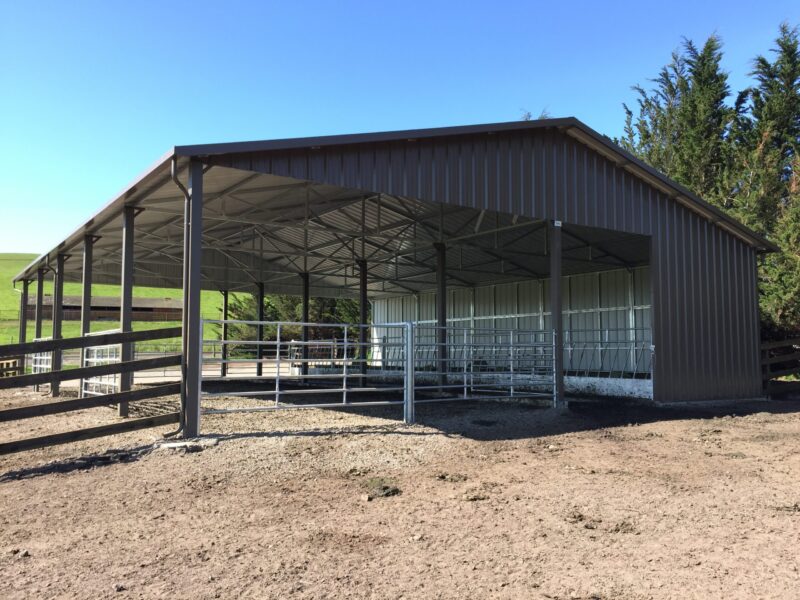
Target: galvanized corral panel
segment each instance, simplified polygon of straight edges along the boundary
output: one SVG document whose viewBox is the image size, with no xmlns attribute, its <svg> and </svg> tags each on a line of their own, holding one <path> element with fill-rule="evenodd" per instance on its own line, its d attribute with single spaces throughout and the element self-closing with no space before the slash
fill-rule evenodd
<svg viewBox="0 0 800 600">
<path fill-rule="evenodd" d="M 564 276 L 562 287 L 570 292 L 562 298 L 567 340 L 578 343 L 579 353 L 565 348 L 565 369 L 570 370 L 584 370 L 601 369 L 619 371 L 633 371 L 648 372 L 651 366 L 648 352 L 639 358 L 605 354 L 585 349 L 581 342 L 613 341 L 650 343 L 650 305 L 629 306 L 628 300 L 632 295 L 632 282 L 637 278 L 649 282 L 650 270 L 647 266 L 632 270 Z M 469 326 L 473 321 L 476 328 L 536 330 L 550 328 L 549 307 L 543 306 L 548 297 L 544 292 L 547 281 L 529 280 L 511 284 L 501 284 L 449 290 L 448 324 L 452 326 Z M 416 321 L 435 322 L 436 294 L 426 293 L 413 296 L 382 298 L 373 301 L 373 323 Z M 609 297 L 620 299 L 620 304 L 600 304 L 599 283 L 601 276 L 605 276 Z M 630 320 L 633 315 L 636 331 L 632 333 Z M 433 336 L 431 330 L 422 330 L 421 335 Z"/>
<path fill-rule="evenodd" d="M 755 278 L 755 249 L 737 235 L 708 220 L 714 216 L 700 205 L 689 207 L 668 196 L 664 186 L 641 172 L 635 174 L 587 145 L 594 142 L 581 133 L 582 142 L 556 128 L 483 133 L 313 148 L 288 153 L 280 150 L 241 154 L 224 154 L 208 158 L 215 164 L 443 203 L 518 214 L 537 219 L 556 219 L 567 223 L 652 236 L 653 341 L 655 346 L 654 398 L 665 401 L 759 396 L 761 392 L 761 375 L 758 360 L 758 320 Z M 697 213 L 706 210 L 708 219 Z"/>
</svg>

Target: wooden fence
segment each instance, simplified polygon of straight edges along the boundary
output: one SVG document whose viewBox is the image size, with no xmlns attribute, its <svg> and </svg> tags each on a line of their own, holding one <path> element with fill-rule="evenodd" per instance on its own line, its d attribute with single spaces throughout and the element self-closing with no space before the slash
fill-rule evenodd
<svg viewBox="0 0 800 600">
<path fill-rule="evenodd" d="M 4 410 L 0 410 L 0 423 L 85 409 L 100 406 L 140 401 L 180 393 L 181 383 L 173 383 L 98 396 L 39 403 Z M 0 390 L 44 384 L 104 375 L 128 373 L 150 369 L 182 365 L 182 355 L 177 354 L 162 357 L 127 361 L 117 363 L 32 374 L 17 373 L 0 378 Z M 129 343 L 178 337 L 182 334 L 180 327 L 153 330 L 106 334 L 30 342 L 0 346 L 0 360 L 19 357 L 28 354 L 121 343 Z M 0 455 L 26 450 L 179 422 L 180 412 L 172 412 L 166 414 L 123 421 L 111 424 L 20 440 L 0 443 Z"/>
<path fill-rule="evenodd" d="M 768 396 L 773 397 L 791 394 L 800 393 L 800 379 L 784 379 L 791 376 L 800 377 L 800 338 L 776 342 L 769 342 L 762 344 L 761 349 L 762 372 L 765 392 Z"/>
<path fill-rule="evenodd" d="M 22 370 L 22 364 L 23 362 L 21 357 L 16 357 L 12 358 L 7 358 L 0 360 L 0 378 L 3 378 L 21 374 Z"/>
</svg>

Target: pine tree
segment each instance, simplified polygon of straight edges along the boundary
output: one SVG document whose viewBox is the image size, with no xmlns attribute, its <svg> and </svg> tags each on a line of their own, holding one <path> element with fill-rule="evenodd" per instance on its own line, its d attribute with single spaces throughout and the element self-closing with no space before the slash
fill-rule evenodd
<svg viewBox="0 0 800 600">
<path fill-rule="evenodd" d="M 792 170 L 786 196 L 782 205 L 776 229 L 777 233 L 776 240 L 781 249 L 780 253 L 768 255 L 763 266 L 761 286 L 762 294 L 761 305 L 766 328 L 774 337 L 783 337 L 800 335 L 800 157 L 795 155 L 791 166 Z"/>
<path fill-rule="evenodd" d="M 743 92 L 741 103 L 745 106 L 737 120 L 736 130 L 738 179 L 732 185 L 734 211 L 737 217 L 757 231 L 769 235 L 774 231 L 788 197 L 794 156 L 800 139 L 800 50 L 798 46 L 798 31 L 783 23 L 773 51 L 776 55 L 773 63 L 763 56 L 756 57 L 752 74 L 757 84 Z"/>
<path fill-rule="evenodd" d="M 755 58 L 753 71 L 754 85 L 738 94 L 732 108 L 726 104 L 730 92 L 726 73 L 721 69 L 722 51 L 719 39 L 712 35 L 700 50 L 690 41 L 685 41 L 680 52 L 673 53 L 671 62 L 662 69 L 649 91 L 637 85 L 638 111 L 636 115 L 626 106 L 625 136 L 618 142 L 630 151 L 707 200 L 728 210 L 747 225 L 778 243 L 784 252 L 765 257 L 761 270 L 761 305 L 764 325 L 769 329 L 800 333 L 800 162 L 797 157 L 800 146 L 800 54 L 797 29 L 782 24 L 773 49 L 773 60 L 760 56 Z"/>
<path fill-rule="evenodd" d="M 673 52 L 671 62 L 662 68 L 657 78 L 652 81 L 655 85 L 652 91 L 648 91 L 638 84 L 632 88 L 638 93 L 638 113 L 635 119 L 633 111 L 623 103 L 626 114 L 625 135 L 621 140 L 617 140 L 619 144 L 658 170 L 668 175 L 675 171 L 675 152 L 678 142 L 679 133 L 678 112 L 688 85 L 684 57 L 677 52 Z"/>
<path fill-rule="evenodd" d="M 673 176 L 699 196 L 718 205 L 723 205 L 724 190 L 721 186 L 730 163 L 730 154 L 727 135 L 733 120 L 734 112 L 725 102 L 730 93 L 727 81 L 727 73 L 721 70 L 722 46 L 718 37 L 711 35 L 699 51 L 691 41 L 684 42 L 688 77 L 688 85 L 677 111 L 678 139 Z"/>
<path fill-rule="evenodd" d="M 674 52 L 670 63 L 662 68 L 650 92 L 639 86 L 634 87 L 639 97 L 637 116 L 625 105 L 626 117 L 625 135 L 620 143 L 636 155 L 707 200 L 721 206 L 725 205 L 726 190 L 722 184 L 730 167 L 732 157 L 728 137 L 736 113 L 725 102 L 730 93 L 726 73 L 721 69 L 722 45 L 718 37 L 710 36 L 699 50 L 691 40 L 685 40 L 681 52 Z"/>
</svg>

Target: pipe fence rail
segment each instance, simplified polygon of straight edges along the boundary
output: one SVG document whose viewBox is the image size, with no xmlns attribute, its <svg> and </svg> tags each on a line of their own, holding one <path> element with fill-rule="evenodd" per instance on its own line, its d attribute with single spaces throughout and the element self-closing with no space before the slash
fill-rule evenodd
<svg viewBox="0 0 800 600">
<path fill-rule="evenodd" d="M 413 404 L 431 402 L 532 397 L 552 400 L 554 393 L 553 337 L 551 332 L 453 326 L 444 328 L 418 323 L 385 323 L 372 325 L 315 323 L 205 320 L 203 324 L 205 349 L 219 343 L 221 350 L 212 356 L 205 352 L 202 373 L 202 393 L 205 398 L 236 397 L 249 402 L 236 407 L 206 407 L 205 413 L 313 407 L 404 405 L 406 419 L 413 419 Z M 221 331 L 223 323 L 230 332 L 264 332 L 264 339 L 245 338 L 215 339 L 207 337 Z"/>
</svg>

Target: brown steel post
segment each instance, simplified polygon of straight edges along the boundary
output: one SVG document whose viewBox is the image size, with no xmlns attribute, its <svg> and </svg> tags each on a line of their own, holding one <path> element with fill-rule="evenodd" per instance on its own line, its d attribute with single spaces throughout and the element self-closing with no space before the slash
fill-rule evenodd
<svg viewBox="0 0 800 600">
<path fill-rule="evenodd" d="M 300 273 L 302 284 L 301 320 L 304 324 L 309 322 L 310 300 L 310 284 L 309 273 L 305 272 Z M 301 366 L 301 371 L 302 375 L 308 375 L 308 367 L 309 349 L 307 345 L 310 338 L 310 331 L 308 326 L 302 325 L 302 340 L 303 344 L 301 352 L 302 361 Z"/>
<path fill-rule="evenodd" d="M 35 308 L 35 324 L 34 339 L 40 339 L 42 336 L 43 308 L 44 284 L 44 269 L 40 267 L 37 271 L 37 294 Z"/>
<path fill-rule="evenodd" d="M 439 377 L 439 385 L 444 386 L 447 382 L 447 377 L 446 373 L 448 369 L 447 356 L 447 293 L 446 270 L 446 246 L 442 243 L 435 243 L 434 247 L 436 251 L 436 309 L 437 323 L 436 336 L 437 358 Z"/>
<path fill-rule="evenodd" d="M 26 279 L 22 281 L 22 288 L 20 296 L 19 329 L 18 342 L 24 344 L 27 340 L 27 328 L 28 324 L 27 309 L 29 298 L 29 290 L 30 280 Z M 22 355 L 18 361 L 17 368 L 18 369 L 17 374 L 21 375 L 25 373 L 25 355 Z"/>
<path fill-rule="evenodd" d="M 123 213 L 122 251 L 120 305 L 120 329 L 123 333 L 132 331 L 133 274 L 134 228 L 135 208 L 131 206 L 124 206 Z M 121 343 L 121 361 L 126 362 L 132 360 L 134 347 L 132 342 Z M 120 378 L 120 391 L 125 392 L 131 390 L 133 381 L 133 373 L 121 373 Z M 127 417 L 129 413 L 129 406 L 127 402 L 121 402 L 118 406 L 118 413 L 120 417 Z"/>
<path fill-rule="evenodd" d="M 80 322 L 80 331 L 82 337 L 90 333 L 91 313 L 92 263 L 94 237 L 90 235 L 84 236 L 83 251 L 82 274 L 82 290 Z M 86 348 L 81 348 L 81 367 L 85 366 Z M 80 396 L 83 397 L 83 380 L 80 380 Z"/>
<path fill-rule="evenodd" d="M 265 318 L 265 300 L 264 283 L 258 283 L 256 296 L 257 306 L 257 320 L 259 324 L 257 326 L 257 340 L 259 343 L 257 347 L 257 357 L 256 374 L 259 378 L 263 373 L 263 369 L 262 360 L 264 356 L 264 347 L 260 342 L 264 342 L 264 329 L 263 322 Z M 276 351 L 280 351 L 279 347 Z"/>
<path fill-rule="evenodd" d="M 229 292 L 225 290 L 221 292 L 223 297 L 222 316 L 222 321 L 223 319 L 221 334 L 222 338 L 221 349 L 221 362 L 220 373 L 221 377 L 226 377 L 228 372 L 227 365 L 228 349 L 227 344 L 229 329 L 227 321 L 228 320 L 229 304 Z"/>
<path fill-rule="evenodd" d="M 184 438 L 198 437 L 200 430 L 200 398 L 202 390 L 202 352 L 201 289 L 202 241 L 202 217 L 204 196 L 203 187 L 203 162 L 193 158 L 190 163 L 188 193 L 184 227 L 184 260 L 189 262 L 185 270 L 184 293 L 185 326 L 183 333 L 186 350 L 185 361 Z"/>
<path fill-rule="evenodd" d="M 368 340 L 368 330 L 366 326 L 368 319 L 368 293 L 367 284 L 368 270 L 367 261 L 360 258 L 357 262 L 359 270 L 359 343 L 359 349 L 358 354 L 360 361 L 359 370 L 362 376 L 361 385 L 365 385 L 366 382 L 364 378 L 367 373 L 367 364 L 368 354 L 367 350 Z"/>
<path fill-rule="evenodd" d="M 550 257 L 550 304 L 552 319 L 553 351 L 554 399 L 554 407 L 565 407 L 564 385 L 563 344 L 564 340 L 562 306 L 562 230 L 560 221 L 550 221 L 548 225 L 549 251 Z"/>
<path fill-rule="evenodd" d="M 26 279 L 22 281 L 22 288 L 20 296 L 19 328 L 18 343 L 25 343 L 27 340 L 27 307 L 29 299 L 29 290 L 30 280 Z"/>
<path fill-rule="evenodd" d="M 54 288 L 52 314 L 52 339 L 62 339 L 63 303 L 64 272 L 66 256 L 62 254 L 58 254 L 56 264 L 56 270 L 54 278 Z M 52 356 L 52 371 L 60 371 L 62 367 L 62 351 L 59 349 L 53 351 Z M 54 380 L 51 385 L 51 393 L 53 397 L 60 396 L 60 382 Z"/>
</svg>

